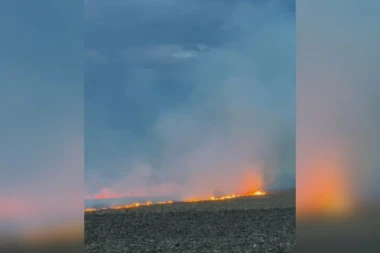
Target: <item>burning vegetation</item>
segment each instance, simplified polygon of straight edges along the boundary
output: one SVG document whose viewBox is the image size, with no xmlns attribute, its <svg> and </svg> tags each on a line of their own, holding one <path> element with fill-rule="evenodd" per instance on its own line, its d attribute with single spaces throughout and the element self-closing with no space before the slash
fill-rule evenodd
<svg viewBox="0 0 380 253">
<path fill-rule="evenodd" d="M 245 194 L 235 194 L 220 196 L 218 197 L 212 196 L 208 198 L 202 199 L 204 198 L 194 198 L 186 199 L 183 201 L 177 201 L 179 202 L 192 203 L 197 202 L 216 201 L 220 201 L 238 198 L 244 197 L 255 196 L 265 196 L 267 192 L 258 190 L 258 191 L 249 192 Z M 108 207 L 100 208 L 87 208 L 86 207 L 85 212 L 91 212 L 103 210 L 113 210 L 128 209 L 140 207 L 144 206 L 157 205 L 172 204 L 176 202 L 172 200 L 167 200 L 169 201 L 160 201 L 154 202 L 150 201 L 142 202 L 136 202 L 131 204 L 121 205 L 117 205 Z"/>
</svg>

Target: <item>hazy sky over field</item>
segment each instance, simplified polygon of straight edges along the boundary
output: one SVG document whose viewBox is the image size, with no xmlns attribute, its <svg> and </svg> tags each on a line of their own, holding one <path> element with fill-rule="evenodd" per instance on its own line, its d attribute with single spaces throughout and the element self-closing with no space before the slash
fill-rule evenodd
<svg viewBox="0 0 380 253">
<path fill-rule="evenodd" d="M 134 191 L 159 194 L 168 191 L 180 191 L 186 194 L 197 194 L 203 191 L 227 191 L 237 188 L 240 177 L 250 171 L 264 173 L 264 177 L 274 187 L 294 186 L 295 174 L 295 14 L 294 1 L 235 1 L 183 1 L 164 0 L 160 1 L 85 0 L 85 175 L 86 193 L 93 194 L 106 187 L 122 192 Z"/>
</svg>

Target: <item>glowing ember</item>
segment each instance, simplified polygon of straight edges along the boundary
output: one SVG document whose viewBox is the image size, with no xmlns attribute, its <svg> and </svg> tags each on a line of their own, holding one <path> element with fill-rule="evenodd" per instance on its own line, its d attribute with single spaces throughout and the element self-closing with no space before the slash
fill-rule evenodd
<svg viewBox="0 0 380 253">
<path fill-rule="evenodd" d="M 190 203 L 198 202 L 215 201 L 220 201 L 238 198 L 244 197 L 255 196 L 262 196 L 266 195 L 266 192 L 262 191 L 257 191 L 253 192 L 249 192 L 245 194 L 234 194 L 217 197 L 211 196 L 210 198 L 202 199 L 188 199 L 183 201 L 183 202 Z M 157 205 L 172 204 L 175 202 L 171 200 L 168 201 L 161 201 L 155 202 L 149 201 L 141 203 L 137 202 L 132 204 L 122 205 L 113 206 L 106 208 L 98 208 L 100 209 L 92 208 L 87 208 L 86 207 L 85 212 L 90 212 L 102 210 L 108 210 L 113 209 L 113 210 L 134 208 L 144 206 Z"/>
<path fill-rule="evenodd" d="M 261 196 L 266 195 L 266 193 L 262 191 L 254 191 L 256 192 L 248 193 L 249 196 Z"/>
</svg>

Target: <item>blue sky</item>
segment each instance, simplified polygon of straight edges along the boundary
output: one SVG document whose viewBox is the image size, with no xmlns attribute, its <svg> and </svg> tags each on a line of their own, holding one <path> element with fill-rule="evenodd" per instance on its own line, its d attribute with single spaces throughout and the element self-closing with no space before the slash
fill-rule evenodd
<svg viewBox="0 0 380 253">
<path fill-rule="evenodd" d="M 172 0 L 152 1 L 91 0 L 85 2 L 85 179 L 87 193 L 93 193 L 104 187 L 110 187 L 122 192 L 135 187 L 146 189 L 165 184 L 177 184 L 183 186 L 183 191 L 219 189 L 225 183 L 223 178 L 231 178 L 234 173 L 241 173 L 240 168 L 247 167 L 262 171 L 272 187 L 294 186 L 295 176 L 295 49 L 296 45 L 294 1 L 176 1 Z M 206 182 L 216 173 L 223 175 L 206 186 Z M 199 178 L 205 178 L 205 182 L 195 182 Z"/>
</svg>

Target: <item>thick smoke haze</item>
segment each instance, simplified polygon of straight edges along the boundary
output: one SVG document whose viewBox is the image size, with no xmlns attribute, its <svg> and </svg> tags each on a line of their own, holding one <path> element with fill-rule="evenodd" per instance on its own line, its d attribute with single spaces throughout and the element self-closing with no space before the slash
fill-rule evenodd
<svg viewBox="0 0 380 253">
<path fill-rule="evenodd" d="M 214 27 L 210 28 L 217 41 L 206 40 L 204 31 L 182 25 L 194 35 L 192 40 L 180 42 L 165 38 L 165 43 L 149 43 L 125 48 L 93 50 L 87 55 L 86 92 L 92 93 L 86 99 L 86 154 L 86 189 L 89 196 L 99 193 L 110 196 L 126 195 L 141 196 L 177 195 L 180 199 L 234 193 L 242 193 L 255 190 L 294 187 L 295 177 L 295 19 L 294 12 L 277 3 L 257 4 L 242 1 L 238 4 L 214 3 L 208 1 L 204 3 L 195 2 L 192 13 L 185 13 L 187 20 L 177 20 L 179 25 L 194 22 L 199 14 L 202 21 L 213 21 Z M 106 102 L 106 98 L 90 92 L 97 80 L 93 70 L 104 71 L 104 76 L 114 72 L 110 66 L 122 68 L 120 81 L 112 81 L 102 84 L 109 89 L 118 89 L 122 85 L 123 94 L 120 105 L 125 106 L 117 116 L 124 119 L 123 127 L 115 127 L 101 115 L 115 114 L 115 109 L 93 105 Z M 149 16 L 146 21 L 125 19 L 126 23 L 138 22 L 142 31 L 151 29 Z M 97 24 L 103 19 L 102 28 L 110 26 L 107 14 L 100 18 L 97 11 Z M 160 16 L 150 6 L 138 9 L 153 13 L 152 20 Z M 175 23 L 177 15 L 168 15 L 167 19 Z M 104 152 L 91 146 L 102 144 Z M 164 8 L 180 8 L 172 3 Z M 217 14 L 212 10 L 220 6 L 221 12 Z M 89 17 L 87 22 L 92 23 L 93 19 Z M 96 37 L 89 32 L 88 37 Z M 99 133 L 95 142 L 95 133 Z"/>
</svg>

